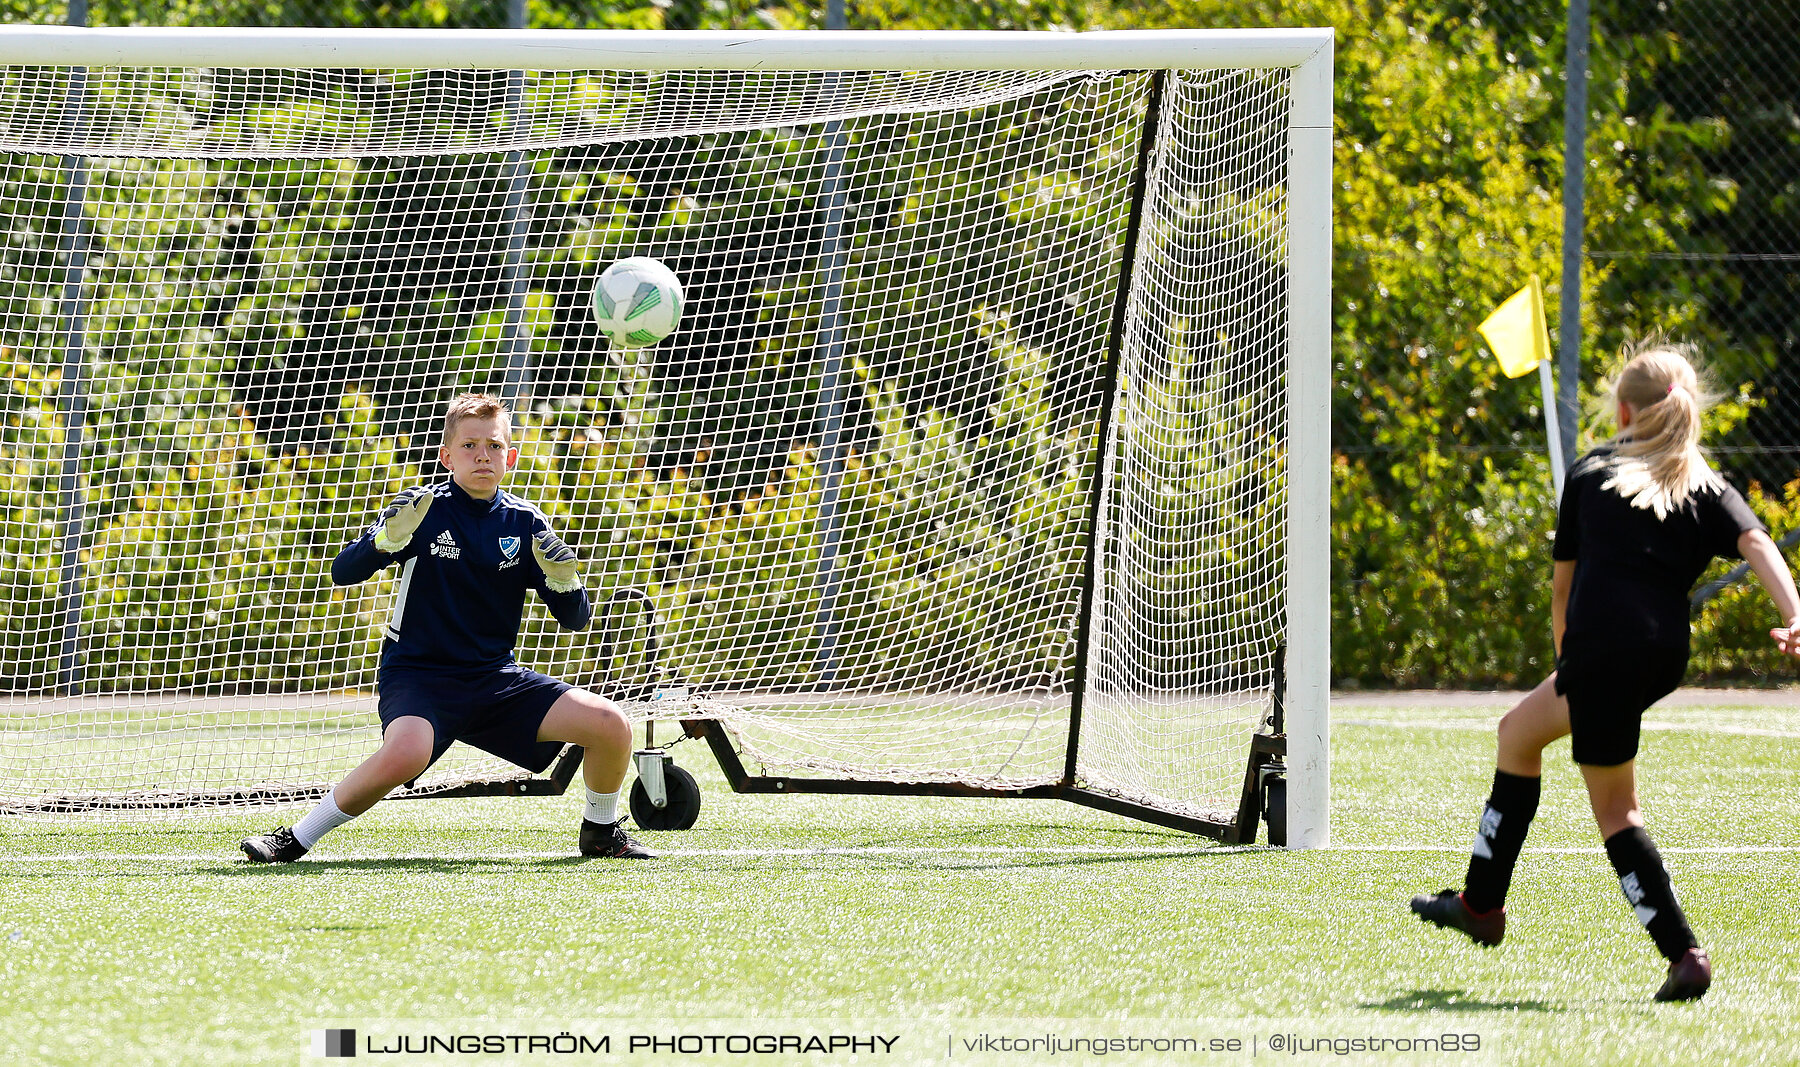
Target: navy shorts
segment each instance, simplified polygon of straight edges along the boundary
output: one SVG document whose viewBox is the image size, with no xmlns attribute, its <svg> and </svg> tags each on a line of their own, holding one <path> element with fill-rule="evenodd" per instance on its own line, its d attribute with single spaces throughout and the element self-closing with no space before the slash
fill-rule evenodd
<svg viewBox="0 0 1800 1067">
<path fill-rule="evenodd" d="M 1688 651 L 1685 646 L 1620 649 L 1593 647 L 1565 636 L 1563 652 L 1557 663 L 1556 691 L 1568 700 L 1573 761 L 1580 765 L 1615 766 L 1635 759 L 1639 748 L 1642 715 L 1649 707 L 1679 687 L 1685 673 Z"/>
<path fill-rule="evenodd" d="M 427 720 L 433 726 L 434 738 L 431 760 L 434 764 L 454 742 L 461 741 L 536 773 L 546 770 L 563 748 L 562 741 L 537 741 L 537 733 L 547 712 L 559 697 L 573 686 L 514 664 L 497 670 L 473 672 L 422 668 L 383 668 L 378 676 L 378 709 L 383 731 L 398 717 L 413 716 Z"/>
</svg>

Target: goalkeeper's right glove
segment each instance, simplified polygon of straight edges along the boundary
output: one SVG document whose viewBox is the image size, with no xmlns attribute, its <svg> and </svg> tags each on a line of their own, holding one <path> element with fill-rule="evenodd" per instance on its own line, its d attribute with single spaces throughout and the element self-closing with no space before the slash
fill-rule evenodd
<svg viewBox="0 0 1800 1067">
<path fill-rule="evenodd" d="M 391 554 L 399 552 L 406 547 L 432 504 L 434 494 L 430 486 L 410 488 L 403 492 L 381 513 L 379 524 L 375 531 L 374 544 L 378 550 Z"/>
</svg>

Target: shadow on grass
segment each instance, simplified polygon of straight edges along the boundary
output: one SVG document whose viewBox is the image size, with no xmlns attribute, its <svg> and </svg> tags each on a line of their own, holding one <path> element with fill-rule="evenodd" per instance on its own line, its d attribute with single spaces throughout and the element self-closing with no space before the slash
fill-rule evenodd
<svg viewBox="0 0 1800 1067">
<path fill-rule="evenodd" d="M 1527 1000 L 1488 1001 L 1471 996 L 1465 990 L 1449 989 L 1432 989 L 1404 992 L 1381 1002 L 1363 1003 L 1360 1007 L 1372 1010 L 1401 1013 L 1420 1012 L 1561 1012 L 1562 1008 L 1545 1001 Z"/>
<path fill-rule="evenodd" d="M 491 858 L 471 857 L 436 858 L 419 856 L 384 858 L 311 859 L 289 864 L 256 864 L 241 862 L 196 866 L 191 873 L 235 877 L 311 877 L 348 872 L 388 873 L 407 872 L 465 874 L 488 871 L 496 873 L 555 868 L 596 862 L 580 856 L 572 856 L 530 860 L 501 856 Z"/>
<path fill-rule="evenodd" d="M 192 867 L 191 874 L 246 878 L 316 877 L 336 873 L 421 873 L 472 874 L 554 870 L 592 865 L 593 871 L 652 871 L 678 869 L 687 874 L 741 871 L 750 863 L 779 865 L 796 870 L 813 870 L 824 866 L 884 871 L 963 872 L 1115 866 L 1174 860 L 1236 857 L 1244 852 L 1222 853 L 1199 847 L 1191 851 L 1132 854 L 1077 854 L 1047 855 L 1025 852 L 1012 858 L 1004 854 L 975 855 L 935 853 L 925 847 L 916 855 L 873 855 L 826 851 L 814 855 L 781 853 L 763 857 L 684 856 L 678 851 L 665 852 L 655 861 L 612 861 L 573 856 L 538 859 L 459 857 L 441 859 L 416 856 L 391 858 L 309 859 L 293 864 L 269 865 L 230 862 Z M 158 876 L 154 871 L 142 876 Z"/>
<path fill-rule="evenodd" d="M 1131 865 L 1207 859 L 1229 861 L 1271 849 L 1222 849 L 1199 843 L 1190 849 L 1131 852 L 1128 845 L 1116 846 L 1119 851 L 1046 853 L 1040 846 L 1019 845 L 1015 852 L 1002 845 L 978 852 L 959 851 L 960 846 L 934 836 L 930 844 L 922 844 L 918 838 L 901 838 L 896 846 L 871 841 L 863 844 L 820 846 L 816 852 L 777 852 L 764 856 L 723 857 L 711 855 L 685 856 L 677 851 L 664 852 L 663 861 L 679 861 L 683 871 L 740 869 L 751 865 L 791 867 L 795 869 L 848 868 L 872 871 L 968 872 Z M 892 847 L 892 852 L 861 851 Z"/>
<path fill-rule="evenodd" d="M 1217 847 L 1211 840 L 1188 832 L 1151 826 L 1137 827 L 1101 827 L 1052 823 L 1021 823 L 966 826 L 960 829 L 940 828 L 931 831 L 929 837 L 941 845 L 953 842 L 968 844 L 1013 844 L 1015 839 L 1039 833 L 1052 834 L 1090 844 L 1118 845 L 1123 844 L 1159 845 L 1193 843 L 1198 846 Z M 865 841 L 864 847 L 914 843 L 920 839 L 918 827 L 897 829 L 893 836 Z M 1004 838 L 999 842 L 992 841 L 995 837 Z"/>
<path fill-rule="evenodd" d="M 750 867 L 778 867 L 797 870 L 832 868 L 878 871 L 964 872 L 1095 868 L 1173 861 L 1224 860 L 1285 851 L 1258 845 L 1225 846 L 1191 834 L 1157 828 L 1075 828 L 1048 823 L 1000 827 L 939 828 L 922 834 L 917 828 L 809 842 L 786 841 L 760 853 L 757 838 L 746 843 L 706 842 L 690 852 L 651 841 L 665 850 L 649 867 L 676 866 L 685 873 L 740 871 Z M 595 863 L 594 871 L 645 867 L 641 862 L 612 863 L 571 854 L 543 857 L 469 855 L 311 856 L 295 864 L 259 865 L 221 851 L 215 863 L 201 859 L 184 869 L 186 874 L 240 878 L 314 877 L 330 873 L 418 873 L 473 874 L 553 870 Z M 0 857 L 0 880 L 53 880 L 65 878 L 163 878 L 166 870 L 4 870 L 6 857 Z M 133 858 L 155 865 L 160 859 L 156 851 L 146 851 Z"/>
<path fill-rule="evenodd" d="M 868 840 L 858 847 L 895 847 L 912 849 L 923 858 L 941 849 L 932 866 L 962 869 L 1005 868 L 1049 868 L 1167 860 L 1224 859 L 1286 850 L 1252 842 L 1232 845 L 1184 831 L 1157 827 L 1073 827 L 1049 822 L 934 831 L 924 838 L 916 831 Z M 1115 849 L 1113 854 L 1046 854 L 1037 850 L 1057 847 Z M 967 847 L 1018 848 L 1018 853 L 1009 857 L 1005 852 L 957 855 L 954 850 Z M 1063 845 L 1052 845 L 1035 835 L 1050 834 L 1063 838 Z M 870 860 L 892 860 L 896 857 L 870 856 Z M 1129 853 L 1134 846 L 1146 849 L 1140 853 Z M 898 866 L 919 866 L 916 862 Z"/>
<path fill-rule="evenodd" d="M 1138 855 L 1093 855 L 1031 856 L 1010 860 L 1000 857 L 969 857 L 966 862 L 936 863 L 929 865 L 929 869 L 939 871 L 967 871 L 1074 868 L 1105 865 L 1135 864 L 1151 861 L 1164 861 L 1177 859 L 1224 858 L 1238 853 L 1222 854 L 1203 849 L 1187 852 L 1161 852 Z M 909 866 L 922 869 L 924 865 L 916 864 L 894 866 Z"/>
</svg>

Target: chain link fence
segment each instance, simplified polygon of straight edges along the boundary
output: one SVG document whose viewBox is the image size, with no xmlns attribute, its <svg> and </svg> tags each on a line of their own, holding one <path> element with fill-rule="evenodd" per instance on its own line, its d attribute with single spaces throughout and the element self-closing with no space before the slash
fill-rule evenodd
<svg viewBox="0 0 1800 1067">
<path fill-rule="evenodd" d="M 1590 399 L 1613 369 L 1620 340 L 1658 328 L 1701 343 L 1721 392 L 1743 395 L 1745 410 L 1719 420 L 1725 428 L 1710 442 L 1716 458 L 1741 483 L 1755 482 L 1775 492 L 1800 475 L 1800 320 L 1800 68 L 1786 50 L 1800 32 L 1800 0 L 1596 0 L 1592 8 L 1586 269 L 1591 280 L 1585 314 L 1581 389 Z M 1486 36 L 1502 56 L 1501 69 L 1543 82 L 1556 107 L 1518 116 L 1527 145 L 1548 155 L 1560 145 L 1565 2 L 1474 2 L 1426 5 L 1438 18 L 1430 34 Z M 1342 211 L 1337 255 L 1351 270 L 1379 280 L 1384 259 L 1421 256 L 1446 278 L 1456 275 L 1469 255 L 1491 258 L 1492 270 L 1523 284 L 1527 270 L 1543 267 L 1555 343 L 1559 204 L 1526 233 L 1497 231 L 1475 247 L 1433 234 L 1394 250 L 1390 234 L 1345 232 Z M 1482 397 L 1484 375 L 1477 370 L 1460 389 L 1483 401 L 1465 418 L 1446 420 L 1436 446 L 1477 466 L 1485 458 L 1507 467 L 1546 448 L 1532 382 L 1515 385 L 1523 399 Z M 1369 366 L 1340 366 L 1334 448 L 1351 457 L 1406 453 L 1418 443 L 1389 441 L 1381 419 L 1346 417 L 1346 394 L 1368 385 Z M 1428 361 L 1443 375 L 1492 357 L 1470 337 L 1391 338 L 1390 348 L 1416 342 L 1422 353 L 1373 370 L 1416 377 Z M 1463 315 L 1469 331 L 1508 291 L 1466 293 Z M 1589 412 L 1582 429 L 1602 437 L 1612 431 Z M 1359 286 L 1340 273 L 1339 298 L 1355 300 Z M 1480 230 L 1492 221 L 1473 215 L 1456 223 Z M 1374 283 L 1371 301 L 1391 295 Z"/>
<path fill-rule="evenodd" d="M 1716 456 L 1738 479 L 1776 489 L 1800 475 L 1800 364 L 1795 357 L 1800 338 L 1800 131 L 1800 69 L 1789 50 L 1800 29 L 1800 4 L 1792 0 L 1679 0 L 1660 4 L 1619 4 L 1596 14 L 1597 39 L 1627 75 L 1627 112 L 1641 128 L 1674 127 L 1686 130 L 1687 159 L 1643 155 L 1632 162 L 1647 183 L 1671 167 L 1691 167 L 1703 174 L 1707 194 L 1693 199 L 1689 224 L 1657 242 L 1618 242 L 1589 247 L 1588 257 L 1596 268 L 1611 269 L 1618 284 L 1603 292 L 1616 299 L 1628 289 L 1691 308 L 1691 331 L 1707 348 L 1717 383 L 1725 388 L 1749 387 L 1749 408 L 1740 423 L 1713 443 Z"/>
<path fill-rule="evenodd" d="M 1218 25 L 1268 21 L 1272 14 L 1340 28 L 1336 228 L 1333 447 L 1340 456 L 1334 522 L 1343 530 L 1333 563 L 1334 664 L 1343 677 L 1400 684 L 1530 683 L 1549 666 L 1541 585 L 1553 512 L 1542 409 L 1534 382 L 1503 380 L 1473 327 L 1534 272 L 1545 281 L 1554 337 L 1561 278 L 1563 80 L 1567 0 L 1449 0 L 1390 8 L 1329 0 L 1217 5 Z M 1710 444 L 1719 463 L 1742 488 L 1759 484 L 1776 507 L 1800 472 L 1800 111 L 1800 69 L 1785 52 L 1800 32 L 1800 0 L 1591 0 L 1582 371 L 1583 443 L 1612 431 L 1591 407 L 1626 339 L 1657 328 L 1700 343 L 1729 402 L 1720 409 Z M 803 4 L 754 5 L 750 0 L 274 0 L 94 0 L 85 13 L 63 0 L 0 0 L 0 21 L 105 25 L 662 28 L 820 26 L 823 12 Z M 1196 3 L 1154 0 L 1134 6 L 1042 0 L 1003 5 L 868 0 L 850 5 L 850 24 L 998 28 L 1126 28 L 1193 23 Z M 1469 624 L 1481 647 L 1449 648 L 1433 631 L 1495 616 L 1519 619 L 1517 633 Z M 1778 534 L 1797 524 L 1771 513 Z"/>
</svg>

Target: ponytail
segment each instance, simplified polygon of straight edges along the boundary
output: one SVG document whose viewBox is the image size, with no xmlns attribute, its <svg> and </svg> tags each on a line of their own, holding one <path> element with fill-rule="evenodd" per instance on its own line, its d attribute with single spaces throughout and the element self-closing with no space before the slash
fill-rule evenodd
<svg viewBox="0 0 1800 1067">
<path fill-rule="evenodd" d="M 1704 388 L 1693 364 L 1694 347 L 1653 336 L 1637 347 L 1613 386 L 1614 405 L 1630 404 L 1633 420 L 1615 438 L 1616 450 L 1610 474 L 1602 488 L 1616 491 L 1635 507 L 1653 511 L 1659 520 L 1684 505 L 1695 492 L 1723 487 L 1723 481 L 1710 467 L 1699 446 L 1702 415 L 1714 399 Z"/>
</svg>

